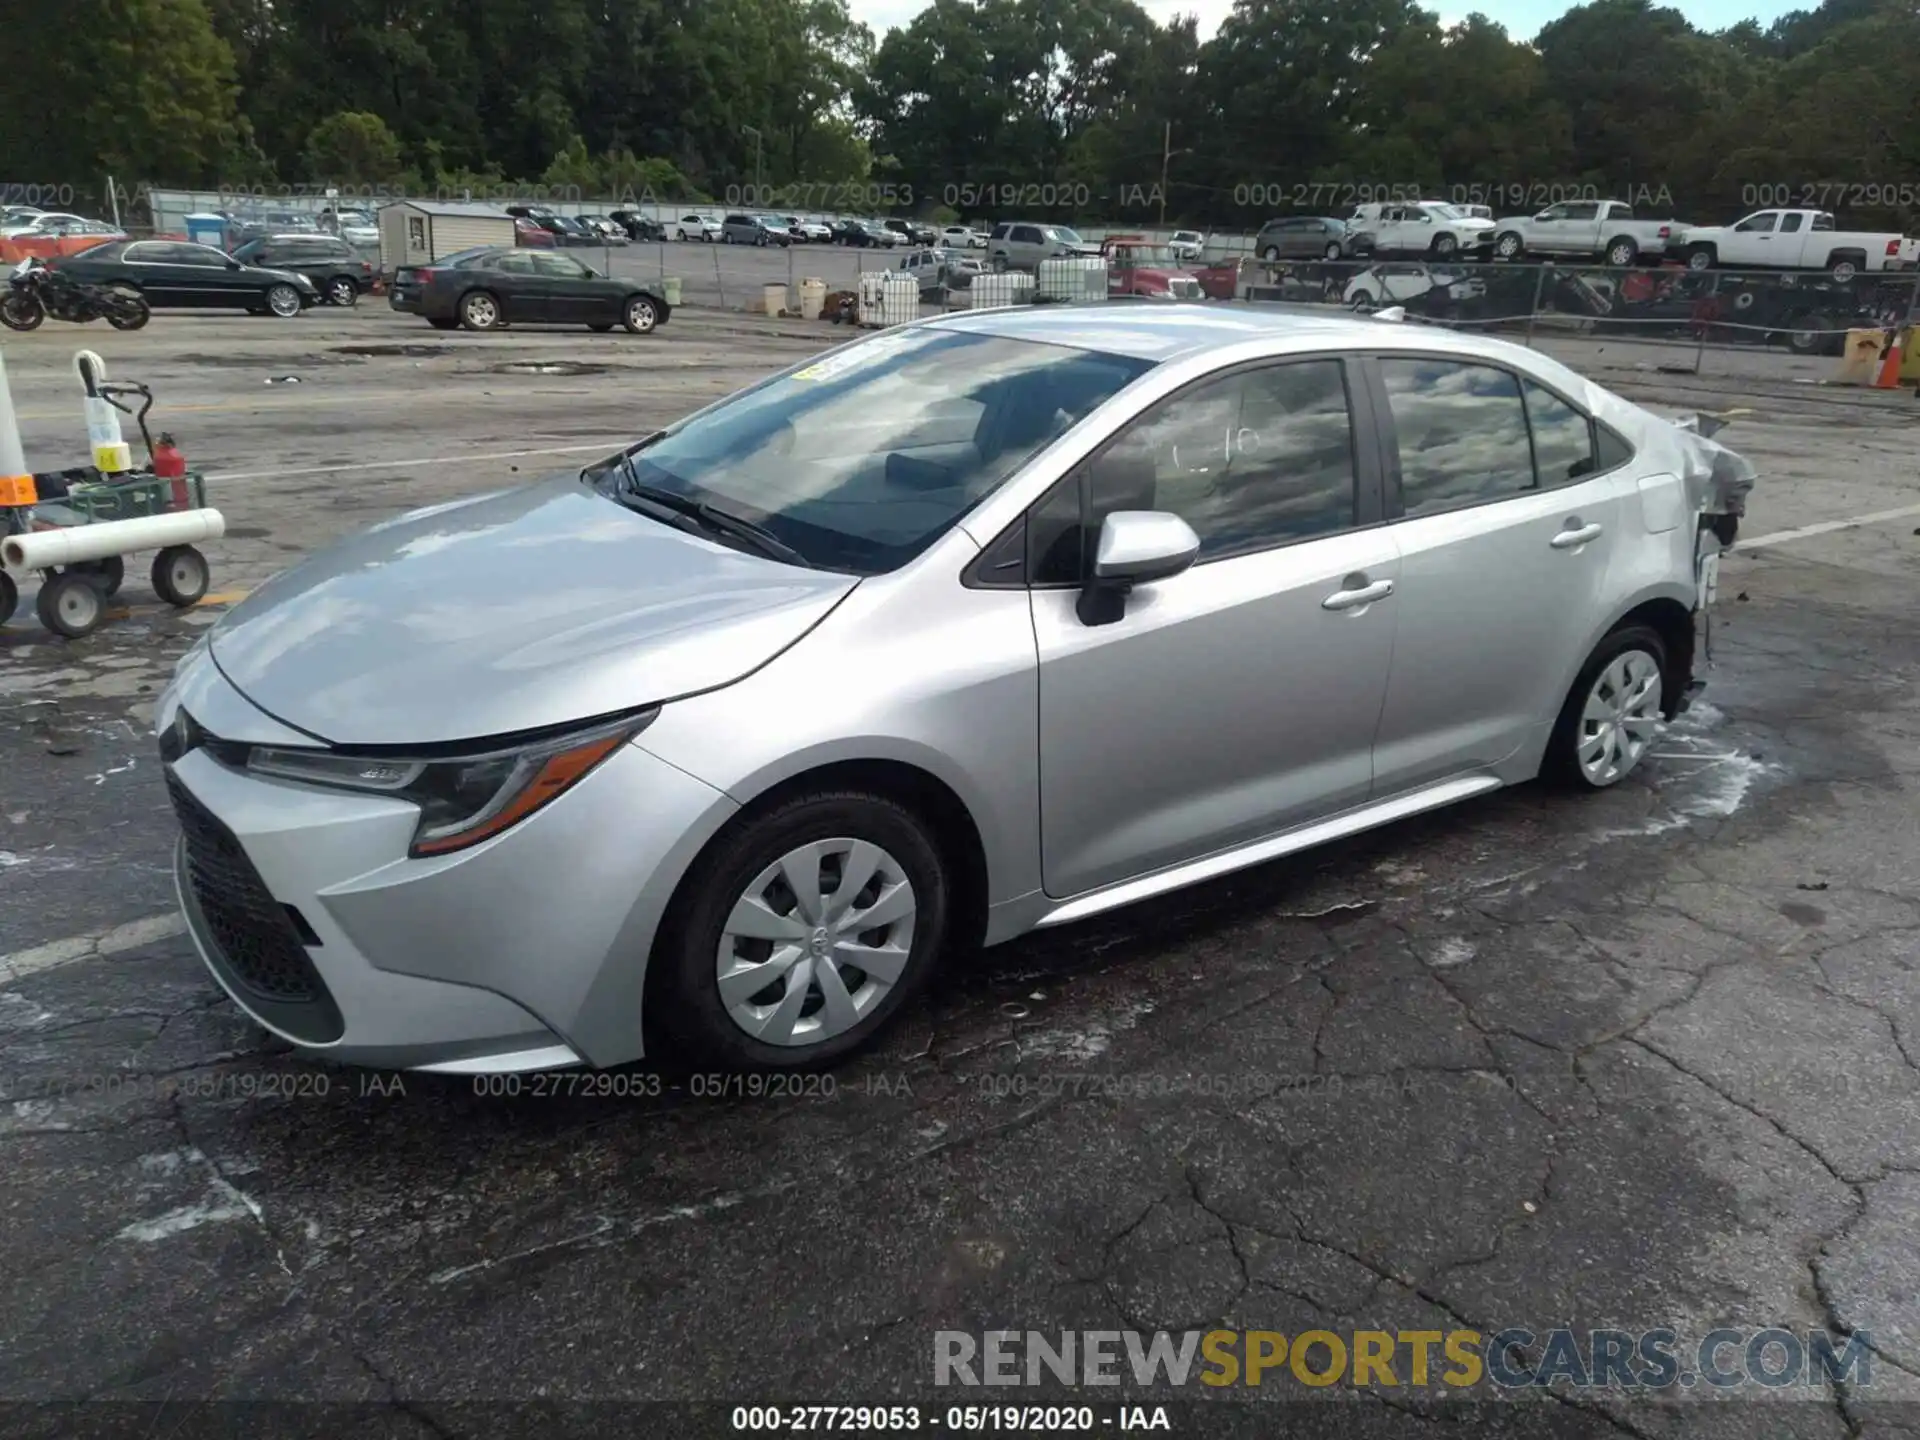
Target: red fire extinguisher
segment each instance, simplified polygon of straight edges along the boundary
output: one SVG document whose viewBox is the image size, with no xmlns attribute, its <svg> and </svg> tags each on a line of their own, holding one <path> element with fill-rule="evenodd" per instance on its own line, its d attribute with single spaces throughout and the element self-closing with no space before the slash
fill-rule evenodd
<svg viewBox="0 0 1920 1440">
<path fill-rule="evenodd" d="M 187 467 L 186 457 L 178 448 L 171 434 L 163 432 L 153 453 L 153 469 L 156 477 L 171 480 L 172 499 L 176 508 L 187 509 L 191 504 L 185 478 Z"/>
</svg>

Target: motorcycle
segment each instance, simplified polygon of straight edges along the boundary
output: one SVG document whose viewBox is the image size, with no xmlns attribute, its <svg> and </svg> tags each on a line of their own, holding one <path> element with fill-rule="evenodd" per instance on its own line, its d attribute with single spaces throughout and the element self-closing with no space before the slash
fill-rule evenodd
<svg viewBox="0 0 1920 1440">
<path fill-rule="evenodd" d="M 12 269 L 6 294 L 0 297 L 0 324 L 17 331 L 34 331 L 48 317 L 82 325 L 103 318 L 116 330 L 133 331 L 146 326 L 151 312 L 146 299 L 136 292 L 78 281 L 30 256 Z"/>
</svg>

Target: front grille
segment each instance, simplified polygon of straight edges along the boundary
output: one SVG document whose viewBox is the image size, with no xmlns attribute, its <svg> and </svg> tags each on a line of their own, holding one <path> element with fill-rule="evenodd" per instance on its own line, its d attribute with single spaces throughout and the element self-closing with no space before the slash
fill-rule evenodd
<svg viewBox="0 0 1920 1440">
<path fill-rule="evenodd" d="M 274 899 L 236 838 L 167 768 L 166 785 L 185 838 L 187 877 L 210 936 L 234 979 L 244 989 L 266 1003 L 281 1004 L 328 1000 L 327 992 L 285 907 Z"/>
</svg>

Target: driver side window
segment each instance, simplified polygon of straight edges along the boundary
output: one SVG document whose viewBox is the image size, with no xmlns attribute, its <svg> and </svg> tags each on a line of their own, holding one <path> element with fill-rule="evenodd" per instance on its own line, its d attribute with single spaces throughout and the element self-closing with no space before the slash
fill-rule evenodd
<svg viewBox="0 0 1920 1440">
<path fill-rule="evenodd" d="M 1335 359 L 1266 365 L 1200 383 L 1143 413 L 1032 512 L 1030 573 L 1038 584 L 1080 582 L 1104 517 L 1120 510 L 1160 510 L 1180 515 L 1201 540 L 1199 564 L 1340 532 L 1356 524 L 1356 466 L 1344 367 Z"/>
</svg>

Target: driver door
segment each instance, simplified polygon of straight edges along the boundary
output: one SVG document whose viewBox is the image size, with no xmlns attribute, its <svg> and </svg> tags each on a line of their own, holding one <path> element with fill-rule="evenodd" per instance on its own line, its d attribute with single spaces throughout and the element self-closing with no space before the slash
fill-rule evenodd
<svg viewBox="0 0 1920 1440">
<path fill-rule="evenodd" d="M 1377 461 L 1370 425 L 1355 423 L 1344 361 L 1303 359 L 1246 367 L 1201 381 L 1147 411 L 1041 501 L 1028 520 L 1030 590 L 1040 669 L 1040 749 L 1043 874 L 1046 893 L 1065 898 L 1188 861 L 1366 802 L 1372 779 L 1372 745 L 1388 682 L 1399 556 L 1390 530 L 1370 523 L 1381 514 Z M 1077 604 L 1102 520 L 1116 510 L 1157 510 L 1179 513 L 1201 537 L 1200 559 L 1186 573 L 1135 590 L 1111 623 L 1083 622 Z"/>
</svg>

